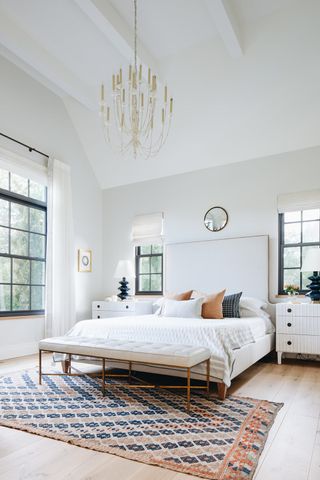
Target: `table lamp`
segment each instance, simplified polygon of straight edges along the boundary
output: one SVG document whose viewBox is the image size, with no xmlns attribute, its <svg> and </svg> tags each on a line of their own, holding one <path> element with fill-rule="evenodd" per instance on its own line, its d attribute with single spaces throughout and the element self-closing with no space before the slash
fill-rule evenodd
<svg viewBox="0 0 320 480">
<path fill-rule="evenodd" d="M 120 260 L 117 265 L 116 269 L 114 273 L 114 278 L 119 279 L 120 286 L 117 289 L 121 292 L 117 295 L 120 300 L 124 300 L 128 297 L 128 293 L 130 289 L 128 286 L 129 282 L 128 283 L 127 278 L 134 278 L 135 274 L 132 262 L 129 260 Z"/>
<path fill-rule="evenodd" d="M 319 273 L 320 269 L 320 248 L 313 248 L 308 250 L 302 265 L 302 271 L 307 272 L 313 271 L 313 274 L 309 277 L 308 277 L 311 282 L 307 287 L 310 291 L 306 295 L 310 297 L 313 303 L 320 303 L 320 277 Z"/>
</svg>

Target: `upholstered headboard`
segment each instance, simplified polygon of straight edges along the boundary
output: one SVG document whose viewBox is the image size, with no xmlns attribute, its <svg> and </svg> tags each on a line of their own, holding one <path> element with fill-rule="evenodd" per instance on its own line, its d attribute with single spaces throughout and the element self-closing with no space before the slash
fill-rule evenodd
<svg viewBox="0 0 320 480">
<path fill-rule="evenodd" d="M 227 293 L 232 293 L 243 291 L 243 295 L 256 297 L 261 299 L 268 300 L 268 235 L 243 237 L 170 244 L 166 244 L 165 283 L 165 291 L 172 292 L 194 289 L 208 293 L 217 291 L 227 288 Z"/>
</svg>

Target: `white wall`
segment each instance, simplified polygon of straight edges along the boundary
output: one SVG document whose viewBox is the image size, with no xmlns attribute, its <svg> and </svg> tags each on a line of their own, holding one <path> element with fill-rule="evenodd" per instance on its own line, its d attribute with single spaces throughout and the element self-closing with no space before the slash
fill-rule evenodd
<svg viewBox="0 0 320 480">
<path fill-rule="evenodd" d="M 112 276 L 117 261 L 122 258 L 130 258 L 133 253 L 130 237 L 133 215 L 163 211 L 165 216 L 165 239 L 168 243 L 173 242 L 199 240 L 260 234 L 268 234 L 270 238 L 270 281 L 269 296 L 272 301 L 277 293 L 277 261 L 278 237 L 277 194 L 319 188 L 320 162 L 320 146 L 309 149 L 247 161 L 135 184 L 116 188 L 104 191 L 104 244 L 105 248 L 104 271 L 104 294 L 114 294 L 117 285 Z M 224 206 L 229 214 L 229 223 L 222 232 L 210 233 L 203 225 L 203 217 L 207 209 L 216 205 Z M 254 262 L 254 251 L 251 256 Z"/>
<path fill-rule="evenodd" d="M 0 131 L 20 140 L 71 165 L 74 223 L 76 248 L 91 248 L 93 252 L 93 273 L 75 273 L 76 307 L 77 319 L 83 319 L 91 316 L 91 300 L 101 297 L 102 269 L 102 194 L 97 181 L 88 162 L 63 103 L 59 98 L 19 69 L 0 57 L 1 84 L 0 95 Z M 34 350 L 38 339 L 43 335 L 43 320 L 36 319 L 10 320 L 0 320 L 0 359 L 29 353 Z"/>
</svg>

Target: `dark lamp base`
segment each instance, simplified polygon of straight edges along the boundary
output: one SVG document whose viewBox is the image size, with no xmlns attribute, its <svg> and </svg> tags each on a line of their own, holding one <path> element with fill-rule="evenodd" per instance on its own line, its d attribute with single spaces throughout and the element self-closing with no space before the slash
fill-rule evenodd
<svg viewBox="0 0 320 480">
<path fill-rule="evenodd" d="M 307 287 L 307 288 L 311 290 L 305 295 L 310 297 L 311 301 L 314 303 L 320 303 L 320 277 L 317 271 L 314 271 L 312 276 L 308 277 L 311 282 Z"/>
<path fill-rule="evenodd" d="M 116 296 L 121 300 L 125 300 L 129 295 L 130 288 L 128 286 L 129 282 L 127 281 L 125 277 L 124 276 L 120 282 L 119 281 L 120 287 L 119 285 L 118 290 L 121 292 Z"/>
</svg>

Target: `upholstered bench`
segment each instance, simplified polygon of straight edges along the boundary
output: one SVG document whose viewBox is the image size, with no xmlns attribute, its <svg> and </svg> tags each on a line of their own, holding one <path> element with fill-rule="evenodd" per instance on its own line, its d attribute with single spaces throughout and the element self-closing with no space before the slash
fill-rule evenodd
<svg viewBox="0 0 320 480">
<path fill-rule="evenodd" d="M 124 362 L 128 368 L 128 375 L 129 379 L 135 378 L 132 374 L 132 365 L 137 364 L 158 365 L 167 367 L 182 368 L 186 369 L 187 377 L 187 385 L 183 386 L 173 385 L 156 385 L 143 383 L 138 385 L 131 383 L 125 386 L 134 387 L 183 388 L 187 389 L 187 409 L 190 410 L 190 393 L 192 388 L 205 388 L 209 394 L 210 378 L 210 350 L 203 347 L 137 341 L 94 338 L 64 336 L 44 339 L 39 342 L 39 382 L 41 385 L 42 375 L 61 375 L 52 373 L 42 373 L 42 352 L 62 353 L 68 355 L 68 367 L 64 374 L 73 375 L 71 371 L 71 365 L 72 355 L 91 357 L 101 359 L 102 363 L 102 391 L 105 395 L 106 381 L 107 377 L 124 375 L 108 374 L 106 370 L 108 360 L 120 362 Z M 191 368 L 204 362 L 206 362 L 206 386 L 191 386 L 190 375 Z"/>
</svg>

